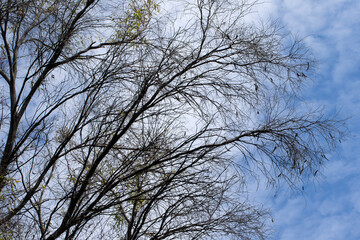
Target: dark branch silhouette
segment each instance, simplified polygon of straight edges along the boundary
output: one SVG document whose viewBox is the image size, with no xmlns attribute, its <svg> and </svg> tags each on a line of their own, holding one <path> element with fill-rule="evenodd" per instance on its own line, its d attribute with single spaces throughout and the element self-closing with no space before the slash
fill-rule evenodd
<svg viewBox="0 0 360 240">
<path fill-rule="evenodd" d="M 306 78 L 312 74 L 314 59 L 302 43 L 283 34 L 276 24 L 254 24 L 245 18 L 255 3 L 251 1 L 205 0 L 183 2 L 177 16 L 167 5 L 153 0 L 120 1 L 108 0 L 7 0 L 0 3 L 0 108 L 0 232 L 0 239 L 152 239 L 264 239 L 268 233 L 269 212 L 260 206 L 254 205 L 246 198 L 247 176 L 262 174 L 272 185 L 284 181 L 294 188 L 300 187 L 302 182 L 315 176 L 327 160 L 326 155 L 343 136 L 343 122 L 323 115 L 319 109 L 311 110 L 303 106 L 298 94 Z"/>
</svg>

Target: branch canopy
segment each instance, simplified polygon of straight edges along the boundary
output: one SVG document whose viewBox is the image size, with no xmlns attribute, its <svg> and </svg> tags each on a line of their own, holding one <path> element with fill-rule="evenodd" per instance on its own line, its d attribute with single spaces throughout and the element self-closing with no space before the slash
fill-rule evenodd
<svg viewBox="0 0 360 240">
<path fill-rule="evenodd" d="M 343 136 L 341 121 L 324 116 L 319 109 L 307 109 L 300 99 L 300 89 L 313 73 L 314 59 L 310 52 L 301 42 L 288 36 L 274 23 L 253 23 L 248 16 L 255 5 L 255 1 L 205 0 L 191 0 L 172 3 L 150 0 L 9 0 L 0 2 L 0 136 L 0 239 L 153 239 L 264 239 L 268 233 L 269 212 L 249 202 L 245 191 L 249 175 L 264 177 L 273 185 L 283 181 L 295 188 L 304 181 L 315 176 L 326 159 L 326 155 Z"/>
</svg>

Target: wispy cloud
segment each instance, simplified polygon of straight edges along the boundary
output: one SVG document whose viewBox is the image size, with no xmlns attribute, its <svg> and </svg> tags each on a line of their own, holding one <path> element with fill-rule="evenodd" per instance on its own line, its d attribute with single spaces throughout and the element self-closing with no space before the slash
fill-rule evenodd
<svg viewBox="0 0 360 240">
<path fill-rule="evenodd" d="M 340 150 L 330 157 L 330 161 L 323 170 L 323 177 L 316 183 L 305 186 L 305 194 L 298 196 L 291 196 L 288 191 L 269 201 L 274 209 L 275 225 L 278 231 L 276 239 L 285 240 L 311 239 L 316 240 L 360 240 L 360 212 L 360 136 L 360 17 L 360 0 L 330 0 L 326 1 L 314 0 L 268 0 L 258 12 L 264 15 L 270 15 L 274 18 L 280 20 L 283 25 L 293 33 L 299 36 L 305 37 L 305 43 L 311 47 L 320 64 L 314 90 L 310 95 L 311 101 L 324 103 L 336 110 L 341 110 L 341 114 L 354 117 L 349 121 L 349 128 L 352 138 L 342 144 Z"/>
</svg>

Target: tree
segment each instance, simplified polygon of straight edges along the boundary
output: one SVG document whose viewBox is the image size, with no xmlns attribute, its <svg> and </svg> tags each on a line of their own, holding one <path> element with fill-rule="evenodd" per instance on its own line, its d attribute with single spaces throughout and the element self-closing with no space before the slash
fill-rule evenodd
<svg viewBox="0 0 360 240">
<path fill-rule="evenodd" d="M 268 211 L 250 203 L 246 197 L 247 176 L 260 173 L 273 185 L 282 180 L 295 187 L 316 174 L 326 159 L 325 155 L 342 136 L 342 122 L 332 118 L 325 118 L 321 111 L 304 108 L 298 94 L 301 87 L 313 70 L 314 61 L 311 54 L 301 42 L 291 39 L 274 23 L 256 24 L 245 18 L 255 3 L 251 1 L 209 0 L 184 1 L 181 6 L 181 19 L 176 19 L 168 4 L 150 0 L 122 1 L 109 0 L 6 0 L 0 4 L 1 49 L 0 56 L 1 93 L 0 198 L 0 226 L 2 239 L 177 239 L 213 239 L 225 236 L 229 239 L 264 239 L 267 234 L 266 222 L 269 218 Z"/>
</svg>

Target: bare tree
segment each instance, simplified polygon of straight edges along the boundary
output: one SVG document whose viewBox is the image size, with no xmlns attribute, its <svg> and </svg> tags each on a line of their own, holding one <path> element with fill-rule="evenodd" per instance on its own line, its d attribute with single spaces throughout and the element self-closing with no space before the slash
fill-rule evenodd
<svg viewBox="0 0 360 240">
<path fill-rule="evenodd" d="M 254 24 L 246 17 L 255 3 L 251 1 L 209 0 L 183 1 L 177 8 L 177 17 L 168 4 L 151 0 L 121 1 L 107 0 L 7 0 L 0 4 L 0 73 L 1 77 L 0 156 L 0 238 L 5 239 L 188 239 L 264 239 L 267 235 L 268 212 L 248 201 L 246 193 L 247 176 L 261 172 L 271 184 L 284 180 L 293 187 L 316 174 L 326 159 L 325 155 L 342 136 L 341 122 L 323 116 L 320 111 L 303 107 L 298 93 L 306 78 L 312 71 L 314 62 L 310 52 L 299 42 L 282 33 L 275 23 Z"/>
</svg>

